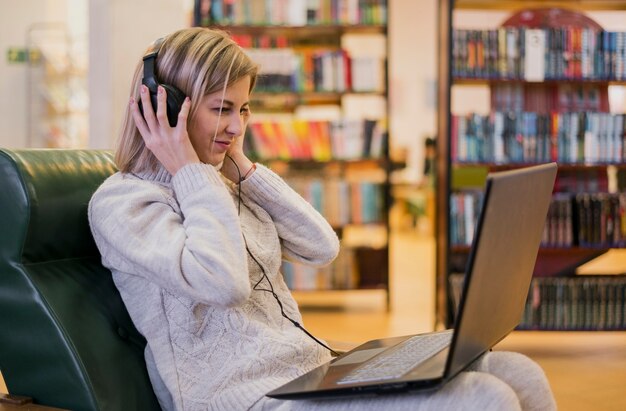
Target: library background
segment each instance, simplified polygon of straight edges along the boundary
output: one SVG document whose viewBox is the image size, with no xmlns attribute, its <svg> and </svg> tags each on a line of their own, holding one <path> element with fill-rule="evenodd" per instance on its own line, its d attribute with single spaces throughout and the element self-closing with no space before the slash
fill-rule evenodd
<svg viewBox="0 0 626 411">
<path fill-rule="evenodd" d="M 432 329 L 452 326 L 487 173 L 553 161 L 560 165 L 528 300 L 518 330 L 569 331 L 626 331 L 626 19 L 626 1 L 562 1 L 430 0 L 412 2 L 396 0 L 183 0 L 137 1 L 25 0 L 16 5 L 0 0 L 3 32 L 0 41 L 5 57 L 1 63 L 3 96 L 0 118 L 7 128 L 0 136 L 0 147 L 113 148 L 134 65 L 148 45 L 163 34 L 188 25 L 218 27 L 228 32 L 262 69 L 251 103 L 253 114 L 244 142 L 250 157 L 271 167 L 328 219 L 342 241 L 341 253 L 333 264 L 318 270 L 288 263 L 282 267 L 286 281 L 306 310 L 311 302 L 322 307 L 330 291 L 333 302 L 342 300 L 335 295 L 361 295 L 388 316 L 401 308 L 394 294 L 406 277 L 415 277 L 433 303 L 423 312 L 412 314 L 425 319 Z M 394 247 L 406 237 L 433 245 L 426 252 L 397 261 Z M 331 304 L 325 311 L 342 316 L 347 309 Z M 417 258 L 433 259 L 431 266 Z M 433 268 L 424 274 L 421 265 Z"/>
</svg>

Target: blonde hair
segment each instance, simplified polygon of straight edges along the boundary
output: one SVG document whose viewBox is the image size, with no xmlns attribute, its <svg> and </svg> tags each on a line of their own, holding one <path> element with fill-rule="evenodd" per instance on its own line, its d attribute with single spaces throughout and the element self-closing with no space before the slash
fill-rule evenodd
<svg viewBox="0 0 626 411">
<path fill-rule="evenodd" d="M 214 29 L 195 27 L 176 31 L 165 38 L 160 48 L 156 61 L 155 74 L 159 82 L 174 86 L 191 99 L 191 106 L 188 118 L 188 125 L 193 120 L 200 100 L 207 95 L 223 89 L 225 85 L 230 86 L 246 76 L 250 76 L 250 92 L 255 85 L 258 67 L 225 32 Z M 115 161 L 119 170 L 123 172 L 137 172 L 145 170 L 156 170 L 159 161 L 146 146 L 134 122 L 129 105 L 126 105 L 121 131 L 118 140 Z M 131 96 L 138 102 L 143 72 L 143 61 L 140 61 L 135 70 L 131 88 Z"/>
</svg>

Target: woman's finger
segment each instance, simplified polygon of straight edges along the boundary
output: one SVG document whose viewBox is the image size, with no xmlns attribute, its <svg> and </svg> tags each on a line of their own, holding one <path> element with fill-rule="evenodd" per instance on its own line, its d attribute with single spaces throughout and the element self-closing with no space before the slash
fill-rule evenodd
<svg viewBox="0 0 626 411">
<path fill-rule="evenodd" d="M 132 116 L 136 126 L 144 140 L 145 141 L 151 139 L 151 134 L 145 120 L 140 111 L 137 103 L 134 98 L 131 98 L 130 103 L 130 108 Z"/>
<path fill-rule="evenodd" d="M 158 132 L 158 124 L 155 116 L 148 89 L 145 85 L 140 85 L 140 97 L 142 102 L 143 114 L 147 125 L 150 131 L 154 133 Z"/>
<path fill-rule="evenodd" d="M 191 105 L 189 97 L 186 97 L 181 107 L 181 109 L 178 115 L 177 129 L 178 128 L 182 130 L 186 130 L 187 124 L 187 120 L 190 109 L 190 105 Z"/>
<path fill-rule="evenodd" d="M 156 114 L 157 120 L 159 125 L 163 127 L 169 127 L 170 125 L 167 116 L 167 104 L 166 100 L 167 98 L 166 91 L 160 84 L 157 88 L 157 107 Z"/>
</svg>

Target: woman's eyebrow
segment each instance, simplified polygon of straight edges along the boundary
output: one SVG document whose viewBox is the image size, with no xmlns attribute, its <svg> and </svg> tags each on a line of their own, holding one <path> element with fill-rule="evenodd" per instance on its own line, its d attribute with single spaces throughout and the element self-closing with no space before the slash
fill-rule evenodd
<svg viewBox="0 0 626 411">
<path fill-rule="evenodd" d="M 221 104 L 233 106 L 236 104 L 232 101 L 225 99 L 222 102 L 222 99 L 218 97 L 217 97 L 209 101 L 212 104 Z M 245 101 L 242 105 L 243 106 L 249 105 L 249 101 Z"/>
<path fill-rule="evenodd" d="M 212 104 L 218 104 L 233 105 L 233 102 L 225 99 L 223 101 L 220 97 L 216 97 L 210 100 L 211 105 Z"/>
</svg>

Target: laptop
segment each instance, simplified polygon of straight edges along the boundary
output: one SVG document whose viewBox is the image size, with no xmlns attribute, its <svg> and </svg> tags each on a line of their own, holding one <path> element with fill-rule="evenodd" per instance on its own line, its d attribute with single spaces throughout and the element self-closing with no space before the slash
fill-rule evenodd
<svg viewBox="0 0 626 411">
<path fill-rule="evenodd" d="M 433 390 L 442 386 L 509 334 L 520 322 L 523 312 L 550 203 L 557 170 L 556 162 L 519 169 L 488 174 L 483 202 L 467 264 L 465 278 L 453 329 L 436 332 L 374 340 L 367 342 L 319 367 L 268 393 L 269 397 L 284 399 L 301 399 L 332 398 L 407 391 Z"/>
</svg>

